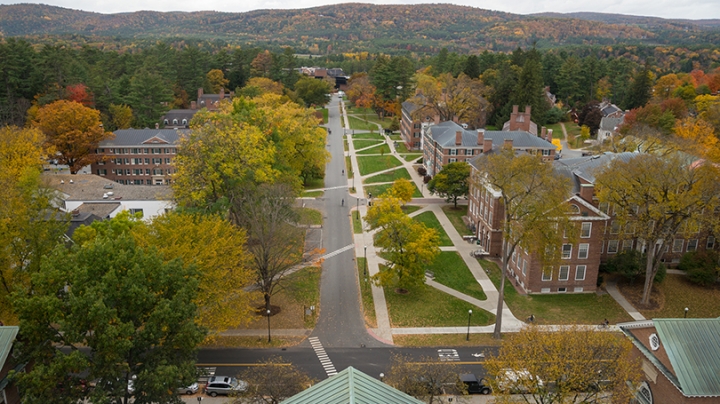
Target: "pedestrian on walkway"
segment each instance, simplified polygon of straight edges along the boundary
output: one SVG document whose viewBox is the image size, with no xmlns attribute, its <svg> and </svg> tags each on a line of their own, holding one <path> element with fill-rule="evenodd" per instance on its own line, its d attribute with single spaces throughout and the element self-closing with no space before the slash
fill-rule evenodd
<svg viewBox="0 0 720 404">
<path fill-rule="evenodd" d="M 344 206 L 344 197 L 341 201 L 341 206 Z"/>
</svg>

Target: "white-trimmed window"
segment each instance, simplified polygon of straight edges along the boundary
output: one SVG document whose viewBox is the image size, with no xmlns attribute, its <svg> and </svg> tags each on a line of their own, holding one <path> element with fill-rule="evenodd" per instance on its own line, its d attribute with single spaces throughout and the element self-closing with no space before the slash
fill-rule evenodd
<svg viewBox="0 0 720 404">
<path fill-rule="evenodd" d="M 576 293 L 583 292 L 584 288 L 582 287 L 575 287 L 573 291 Z"/>
<path fill-rule="evenodd" d="M 567 288 L 565 287 L 561 287 L 559 288 L 558 289 L 558 293 L 565 293 L 567 292 Z"/>
<path fill-rule="evenodd" d="M 580 281 L 584 280 L 585 279 L 586 269 L 586 265 L 577 265 L 576 267 L 576 271 L 575 280 Z"/>
<path fill-rule="evenodd" d="M 449 149 L 449 155 L 453 156 L 458 155 L 458 153 L 457 149 Z"/>
<path fill-rule="evenodd" d="M 514 263 L 516 262 L 517 253 L 515 250 L 512 255 L 511 261 Z"/>
<path fill-rule="evenodd" d="M 457 162 L 457 159 L 455 158 L 449 158 L 448 161 L 448 163 L 452 163 Z"/>
<path fill-rule="evenodd" d="M 559 267 L 559 273 L 558 280 L 561 281 L 567 281 L 569 278 L 569 270 L 570 266 L 564 265 Z"/>
<path fill-rule="evenodd" d="M 622 249 L 624 251 L 628 251 L 632 249 L 633 247 L 633 239 L 623 240 Z"/>
<path fill-rule="evenodd" d="M 609 240 L 608 243 L 607 253 L 609 254 L 613 254 L 618 252 L 619 241 L 617 240 Z"/>
<path fill-rule="evenodd" d="M 672 252 L 682 252 L 683 250 L 684 243 L 684 239 L 674 239 L 672 248 Z"/>
<path fill-rule="evenodd" d="M 698 243 L 698 239 L 690 239 L 689 241 L 688 239 L 687 250 L 689 252 L 698 250 L 697 249 Z"/>
<path fill-rule="evenodd" d="M 708 250 L 712 250 L 714 247 L 715 241 L 715 237 L 713 236 L 708 236 L 706 243 L 706 249 Z"/>
<path fill-rule="evenodd" d="M 583 238 L 590 238 L 591 236 L 592 223 L 590 222 L 583 222 L 581 225 L 581 232 L 580 237 Z"/>
<path fill-rule="evenodd" d="M 551 267 L 547 266 L 549 267 L 544 267 L 542 273 L 542 281 L 551 281 L 552 279 L 552 267 Z"/>
<path fill-rule="evenodd" d="M 614 221 L 611 223 L 610 230 L 610 234 L 618 234 L 620 231 L 620 225 L 618 222 Z"/>
<path fill-rule="evenodd" d="M 143 214 L 143 209 L 137 208 L 135 209 L 130 209 L 130 213 L 133 215 L 138 214 L 141 216 L 139 217 L 143 217 L 144 213 Z"/>
<path fill-rule="evenodd" d="M 562 253 L 561 258 L 564 259 L 570 259 L 572 256 L 572 244 L 563 244 L 562 247 Z"/>
<path fill-rule="evenodd" d="M 471 156 L 473 155 L 473 149 L 466 149 L 465 154 Z"/>
<path fill-rule="evenodd" d="M 547 149 L 542 149 L 542 155 L 545 156 L 550 156 L 551 152 L 551 150 Z"/>
<path fill-rule="evenodd" d="M 541 288 L 541 293 L 550 293 L 550 288 Z"/>
<path fill-rule="evenodd" d="M 527 274 L 527 260 L 523 260 L 522 270 L 522 274 L 525 275 Z"/>
<path fill-rule="evenodd" d="M 598 209 L 602 212 L 607 214 L 609 210 L 609 203 L 605 202 L 602 202 L 598 204 Z"/>
<path fill-rule="evenodd" d="M 579 244 L 578 253 L 578 259 L 587 259 L 589 254 L 589 244 L 587 243 L 581 243 L 583 244 Z"/>
</svg>

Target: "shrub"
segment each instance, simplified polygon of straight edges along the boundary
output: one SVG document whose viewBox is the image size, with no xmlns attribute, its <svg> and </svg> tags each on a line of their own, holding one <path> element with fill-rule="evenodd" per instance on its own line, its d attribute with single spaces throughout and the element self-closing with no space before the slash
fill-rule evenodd
<svg viewBox="0 0 720 404">
<path fill-rule="evenodd" d="M 647 255 L 635 250 L 627 250 L 619 253 L 609 259 L 599 267 L 601 271 L 609 273 L 616 273 L 621 275 L 629 281 L 634 282 L 636 278 L 644 278 Z M 664 264 L 660 264 L 658 270 L 653 279 L 654 283 L 661 283 L 665 278 L 668 270 Z"/>
<path fill-rule="evenodd" d="M 425 175 L 423 179 L 423 181 L 426 185 L 427 184 L 432 180 L 432 176 L 428 175 Z"/>
<path fill-rule="evenodd" d="M 417 168 L 417 171 L 419 175 L 424 176 L 427 174 L 427 171 L 425 167 L 421 166 Z"/>
<path fill-rule="evenodd" d="M 694 283 L 703 286 L 708 286 L 714 284 L 718 278 L 718 252 L 703 250 L 685 253 L 681 258 L 678 268 L 687 272 L 689 280 Z"/>
</svg>

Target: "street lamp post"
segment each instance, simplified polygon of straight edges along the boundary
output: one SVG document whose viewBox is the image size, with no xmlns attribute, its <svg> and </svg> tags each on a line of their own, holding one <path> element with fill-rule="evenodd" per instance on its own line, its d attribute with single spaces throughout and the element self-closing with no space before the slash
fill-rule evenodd
<svg viewBox="0 0 720 404">
<path fill-rule="evenodd" d="M 367 260 L 367 247 L 365 244 L 364 249 L 364 278 L 367 278 L 367 269 L 368 265 Z"/>
<path fill-rule="evenodd" d="M 270 316 L 271 312 L 269 308 L 266 312 L 267 316 L 268 328 L 268 343 L 272 342 L 271 341 L 270 324 Z"/>
<path fill-rule="evenodd" d="M 470 308 L 468 311 L 468 325 L 467 330 L 466 341 L 469 341 L 470 329 L 470 323 L 471 319 L 472 311 Z"/>
<path fill-rule="evenodd" d="M 360 219 L 359 212 L 359 198 L 356 198 L 356 207 L 357 217 L 358 221 Z"/>
<path fill-rule="evenodd" d="M 685 307 L 684 312 L 684 318 L 687 318 L 687 316 L 689 309 L 688 307 Z"/>
</svg>

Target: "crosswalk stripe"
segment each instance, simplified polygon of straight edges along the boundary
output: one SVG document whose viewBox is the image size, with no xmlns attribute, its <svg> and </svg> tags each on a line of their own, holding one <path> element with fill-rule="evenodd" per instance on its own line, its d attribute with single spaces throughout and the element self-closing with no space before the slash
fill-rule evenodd
<svg viewBox="0 0 720 404">
<path fill-rule="evenodd" d="M 332 362 L 323 347 L 321 343 L 317 337 L 312 337 L 308 339 L 320 362 L 323 368 L 328 376 L 332 376 L 338 374 Z M 345 249 L 349 249 L 346 246 Z M 352 244 L 350 247 L 353 248 Z"/>
<path fill-rule="evenodd" d="M 355 248 L 354 244 L 350 244 L 346 246 L 334 251 L 327 254 L 321 257 L 323 259 L 327 259 L 335 256 L 349 250 Z"/>
</svg>

